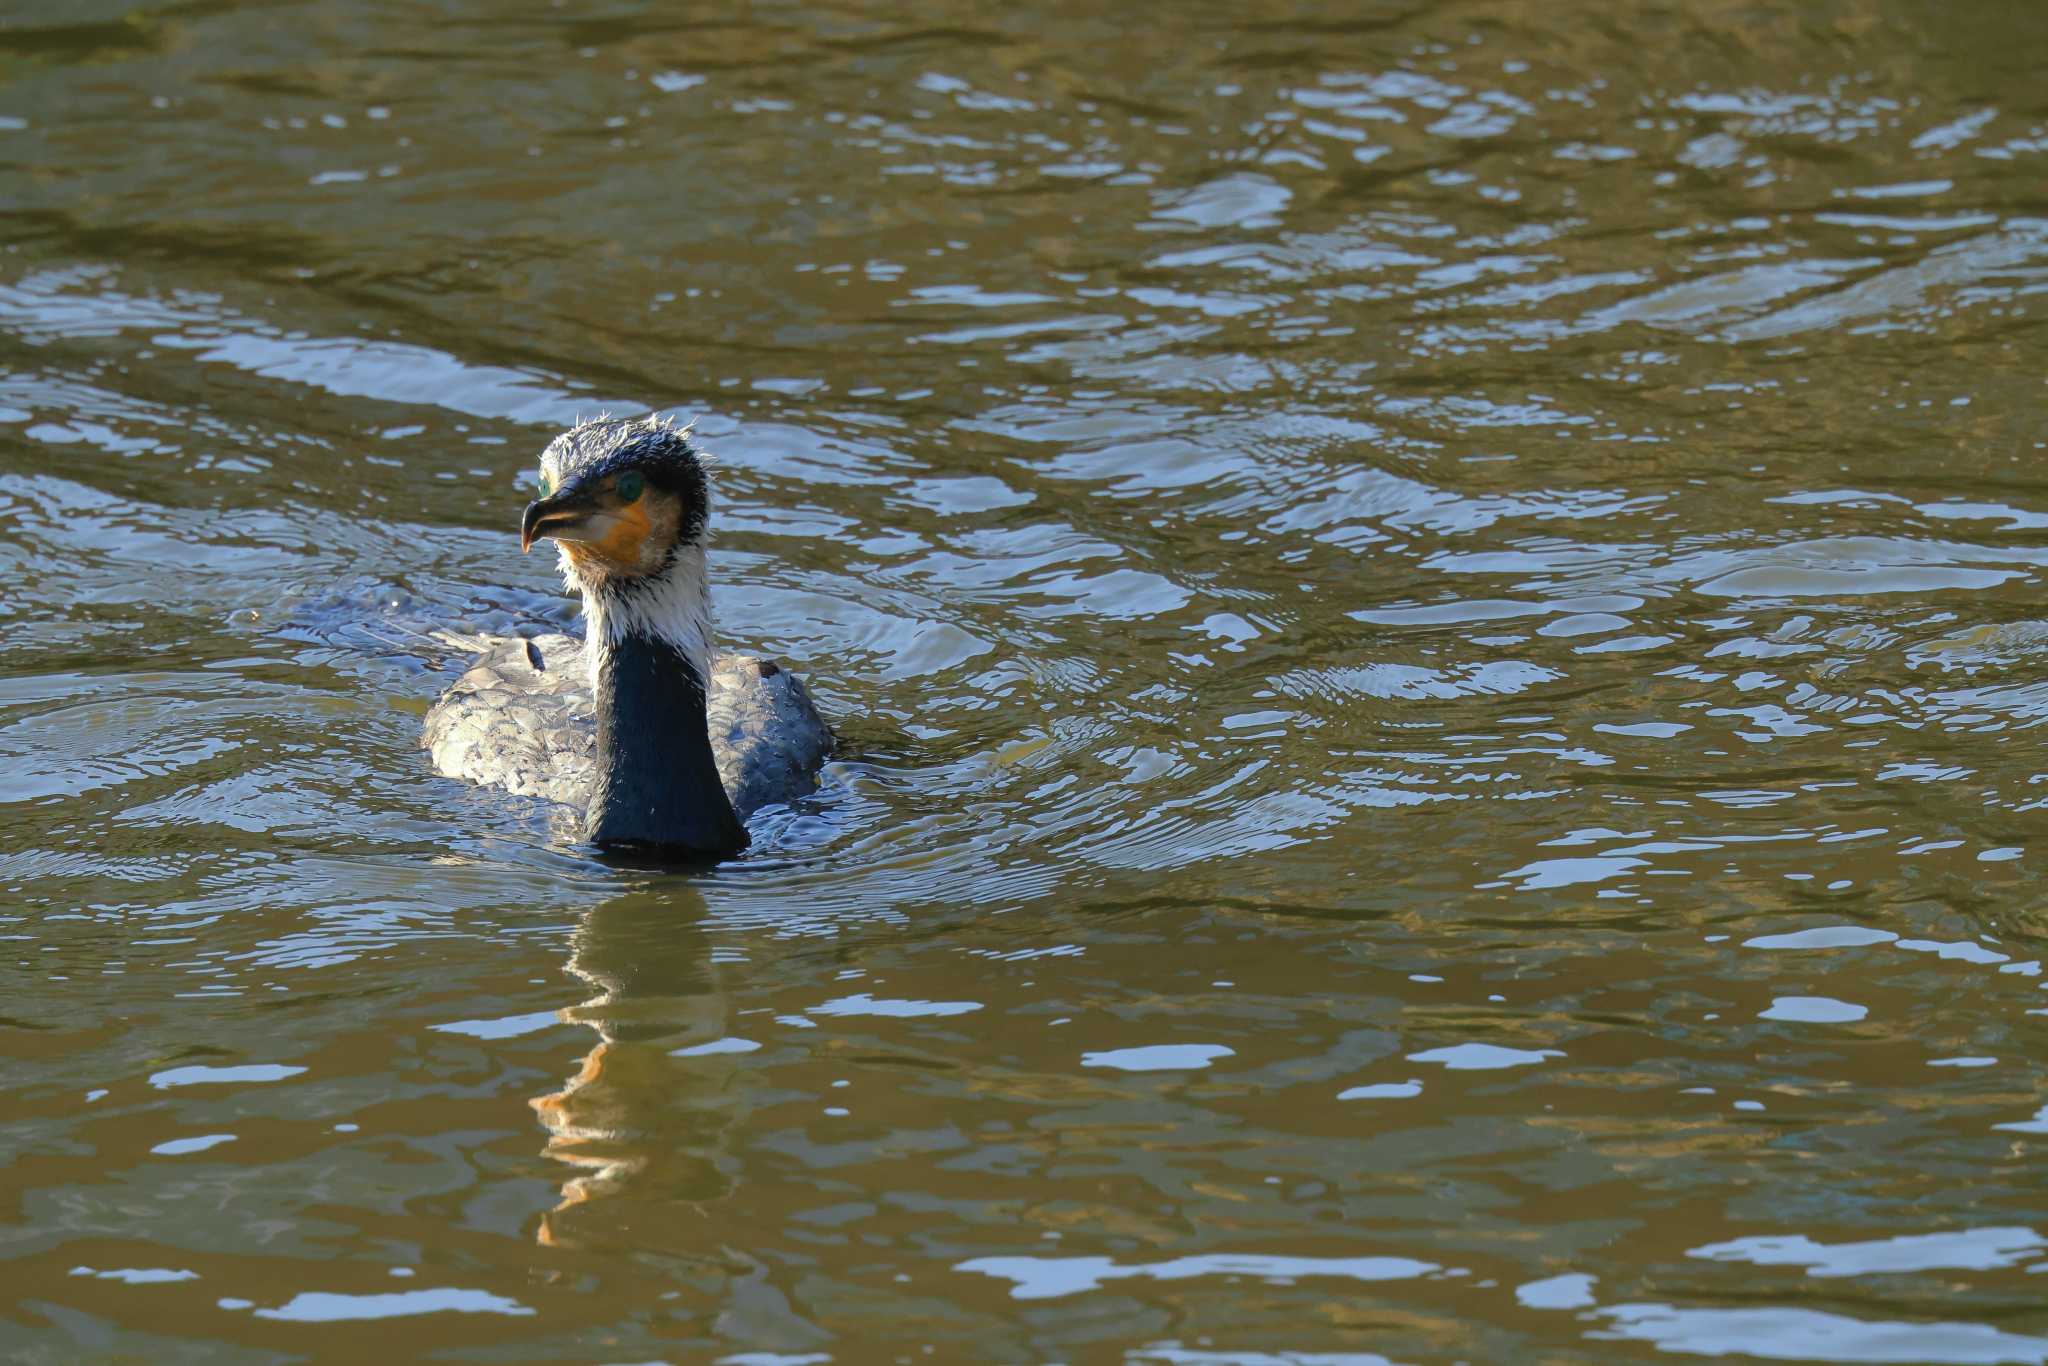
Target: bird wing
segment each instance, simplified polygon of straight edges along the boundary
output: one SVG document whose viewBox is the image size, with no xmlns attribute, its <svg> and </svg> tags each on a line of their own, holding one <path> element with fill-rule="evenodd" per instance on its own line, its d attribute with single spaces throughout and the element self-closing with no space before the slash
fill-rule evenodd
<svg viewBox="0 0 2048 1366">
<path fill-rule="evenodd" d="M 594 776 L 595 720 L 582 641 L 562 633 L 531 637 L 474 637 L 462 642 L 481 654 L 429 712 L 421 742 L 443 775 L 583 809 Z M 772 661 L 729 653 L 715 658 L 707 692 L 708 726 L 714 760 L 737 813 L 743 819 L 762 806 L 795 799 L 815 789 L 817 768 L 832 749 L 832 736 L 798 676 Z"/>
<path fill-rule="evenodd" d="M 834 747 L 831 733 L 798 675 L 771 660 L 729 653 L 715 658 L 707 695 L 707 718 L 714 760 L 735 809 L 742 820 L 761 807 L 806 795 L 817 786 L 817 770 Z"/>
<path fill-rule="evenodd" d="M 422 741 L 438 772 L 453 777 L 582 809 L 594 776 L 595 721 L 581 641 L 562 633 L 531 637 L 481 637 L 469 642 L 483 652 L 427 714 Z"/>
</svg>

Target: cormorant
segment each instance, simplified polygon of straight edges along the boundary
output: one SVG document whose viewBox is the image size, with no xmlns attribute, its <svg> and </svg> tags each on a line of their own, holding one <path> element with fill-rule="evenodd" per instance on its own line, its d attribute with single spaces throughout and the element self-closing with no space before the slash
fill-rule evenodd
<svg viewBox="0 0 2048 1366">
<path fill-rule="evenodd" d="M 755 809 L 809 793 L 833 739 L 798 677 L 766 659 L 712 653 L 712 611 L 705 569 L 710 480 L 687 429 L 651 415 L 635 422 L 605 418 L 582 423 L 552 440 L 541 457 L 539 496 L 525 508 L 520 530 L 522 550 L 541 537 L 557 541 L 564 578 L 582 594 L 585 640 L 563 635 L 472 639 L 483 655 L 440 699 L 426 718 L 423 741 L 438 772 L 582 809 L 585 837 L 602 849 L 687 861 L 714 861 L 736 854 L 749 844 L 743 822 Z"/>
</svg>

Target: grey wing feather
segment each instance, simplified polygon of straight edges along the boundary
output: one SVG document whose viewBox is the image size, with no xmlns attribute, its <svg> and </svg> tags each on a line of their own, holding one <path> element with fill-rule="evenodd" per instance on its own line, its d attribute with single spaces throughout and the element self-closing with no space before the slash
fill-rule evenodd
<svg viewBox="0 0 2048 1366">
<path fill-rule="evenodd" d="M 580 640 L 557 634 L 531 638 L 480 638 L 465 643 L 484 652 L 428 712 L 422 741 L 439 773 L 582 809 L 594 775 L 595 721 Z"/>
<path fill-rule="evenodd" d="M 708 726 L 716 765 L 734 807 L 742 820 L 759 808 L 805 795 L 815 789 L 817 770 L 832 749 L 832 736 L 798 676 L 772 661 L 744 655 L 720 655 L 714 660 L 707 701 Z"/>
<path fill-rule="evenodd" d="M 552 633 L 531 638 L 467 638 L 459 643 L 483 653 L 427 714 L 422 741 L 437 771 L 444 775 L 584 809 L 595 770 L 595 718 L 581 640 Z M 800 797 L 816 788 L 816 770 L 831 750 L 832 737 L 799 678 L 772 662 L 738 654 L 715 658 L 707 696 L 709 730 L 715 763 L 741 820 L 763 806 Z"/>
</svg>

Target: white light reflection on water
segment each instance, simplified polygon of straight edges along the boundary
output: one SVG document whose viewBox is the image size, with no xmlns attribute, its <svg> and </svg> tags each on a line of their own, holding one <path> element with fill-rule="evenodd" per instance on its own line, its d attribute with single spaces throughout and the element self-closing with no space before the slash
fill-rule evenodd
<svg viewBox="0 0 2048 1366">
<path fill-rule="evenodd" d="M 2016 1334 L 1976 1323 L 1865 1320 L 1842 1314 L 1794 1308 L 1710 1309 L 1645 1303 L 1610 1306 L 1593 1312 L 1609 1325 L 1588 1335 L 1592 1339 L 1645 1342 L 1663 1351 L 1690 1355 L 1745 1357 L 1766 1360 L 1902 1366 L 2041 1366 L 2048 1361 L 2048 1338 Z"/>
<path fill-rule="evenodd" d="M 1082 1066 L 1129 1072 L 1143 1072 L 1205 1069 L 1217 1059 L 1233 1055 L 1234 1049 L 1218 1045 L 1183 1044 L 1179 1045 L 1151 1045 L 1083 1053 Z"/>
<path fill-rule="evenodd" d="M 1808 996 L 1785 996 L 1774 999 L 1770 1007 L 1759 1013 L 1760 1019 L 1820 1024 L 1852 1023 L 1865 1019 L 1869 1013 L 1867 1007 L 1826 997 Z"/>
<path fill-rule="evenodd" d="M 1410 1061 L 1435 1062 L 1452 1071 L 1498 1070 L 1539 1064 L 1550 1058 L 1565 1056 L 1560 1049 L 1521 1049 L 1504 1046 L 1473 1042 L 1436 1048 L 1408 1055 Z"/>
<path fill-rule="evenodd" d="M 158 1268 L 122 1268 L 99 1270 L 85 1266 L 78 1266 L 69 1271 L 71 1276 L 85 1276 L 128 1284 L 159 1284 L 195 1280 L 199 1278 L 197 1273 L 188 1269 Z"/>
<path fill-rule="evenodd" d="M 980 1257 L 957 1263 L 955 1270 L 974 1272 L 1013 1282 L 1012 1299 L 1048 1299 L 1086 1292 L 1112 1281 L 1134 1278 L 1168 1281 L 1214 1276 L 1243 1276 L 1284 1283 L 1311 1277 L 1327 1277 L 1372 1282 L 1425 1276 L 1442 1270 L 1437 1264 L 1400 1257 L 1312 1257 L 1224 1253 L 1179 1258 L 1163 1262 L 1126 1264 L 1107 1257 L 1044 1258 L 1040 1257 Z"/>
<path fill-rule="evenodd" d="M 506 1297 L 474 1289 L 441 1288 L 369 1294 L 346 1294 L 330 1292 L 302 1292 L 277 1308 L 256 1308 L 254 1317 L 288 1322 L 323 1323 L 400 1318 L 434 1313 L 489 1314 L 528 1317 L 536 1311 Z"/>
<path fill-rule="evenodd" d="M 221 1133 L 195 1136 L 165 1141 L 154 1146 L 149 1150 L 154 1154 L 166 1156 L 180 1156 L 207 1151 L 236 1141 L 237 1135 Z"/>
<path fill-rule="evenodd" d="M 1166 1366 L 1403 1366 L 1389 1358 L 1371 1352 L 1334 1352 L 1186 1347 L 1177 1341 L 1169 1340 L 1132 1349 L 1123 1358 L 1128 1363 L 1158 1362 Z"/>
<path fill-rule="evenodd" d="M 1859 1242 L 1824 1244 L 1803 1235 L 1749 1237 L 1689 1249 L 1688 1256 L 1715 1261 L 1739 1261 L 1761 1266 L 1803 1266 L 1812 1277 L 1835 1277 L 1933 1270 L 1984 1270 L 2023 1264 L 2048 1248 L 2048 1242 L 2030 1227 L 2000 1226 L 1949 1233 L 1909 1235 Z"/>
<path fill-rule="evenodd" d="M 552 1010 L 526 1013 L 489 1019 L 477 1019 L 446 1022 L 429 1026 L 436 1032 L 461 1035 L 485 1040 L 514 1038 L 540 1031 L 563 1023 L 558 1013 Z"/>
<path fill-rule="evenodd" d="M 878 999 L 862 993 L 810 1007 L 806 1013 L 824 1017 L 869 1016 L 903 1018 L 938 1017 L 967 1014 L 984 1008 L 979 1002 L 888 999 Z"/>
<path fill-rule="evenodd" d="M 1420 1095 L 1424 1087 L 1418 1079 L 1399 1083 L 1369 1084 L 1348 1088 L 1338 1093 L 1337 1099 L 1341 1101 L 1368 1099 L 1410 1099 Z"/>
<path fill-rule="evenodd" d="M 1517 1302 L 1528 1308 L 1551 1310 L 1570 1310 L 1588 1307 L 1596 1303 L 1593 1290 L 1598 1278 L 1582 1273 L 1567 1273 L 1520 1285 L 1514 1291 Z"/>
<path fill-rule="evenodd" d="M 159 1071 L 150 1076 L 149 1083 L 153 1088 L 164 1089 L 197 1085 L 226 1085 L 278 1081 L 306 1073 L 306 1067 L 277 1064 L 246 1064 L 229 1066 L 191 1065 Z"/>
</svg>

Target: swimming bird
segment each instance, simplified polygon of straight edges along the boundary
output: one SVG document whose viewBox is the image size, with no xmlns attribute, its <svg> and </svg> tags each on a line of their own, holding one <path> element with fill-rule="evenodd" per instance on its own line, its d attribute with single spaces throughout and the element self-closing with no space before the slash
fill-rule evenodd
<svg viewBox="0 0 2048 1366">
<path fill-rule="evenodd" d="M 422 741 L 439 773 L 581 809 L 583 836 L 602 849 L 684 861 L 715 861 L 738 853 L 750 843 L 743 822 L 754 810 L 810 792 L 833 739 L 800 679 L 771 661 L 731 654 L 714 657 L 712 608 L 705 570 L 711 481 L 688 429 L 653 415 L 630 422 L 607 417 L 582 423 L 554 438 L 540 458 L 539 496 L 525 508 L 519 531 L 523 551 L 542 538 L 556 541 L 563 577 L 582 597 L 585 636 L 462 637 L 482 655 L 428 713 Z"/>
</svg>

